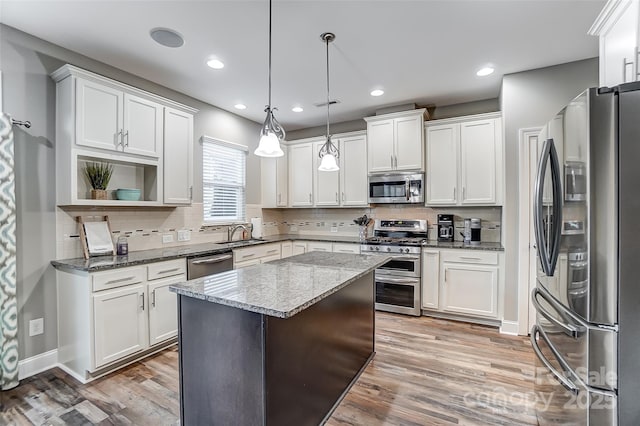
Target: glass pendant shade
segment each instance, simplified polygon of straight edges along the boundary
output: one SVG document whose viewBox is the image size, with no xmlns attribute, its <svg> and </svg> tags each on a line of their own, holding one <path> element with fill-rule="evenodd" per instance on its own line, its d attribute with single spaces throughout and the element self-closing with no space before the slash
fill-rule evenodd
<svg viewBox="0 0 640 426">
<path fill-rule="evenodd" d="M 273 115 L 273 110 L 267 106 L 264 112 L 267 112 L 267 116 L 263 125 L 258 147 L 254 152 L 255 155 L 263 157 L 280 157 L 285 155 L 280 146 L 280 141 L 284 136 L 286 134 Z"/>
<path fill-rule="evenodd" d="M 339 169 L 335 156 L 331 154 L 326 154 L 321 158 L 321 163 L 318 169 L 320 171 L 338 171 Z"/>
</svg>

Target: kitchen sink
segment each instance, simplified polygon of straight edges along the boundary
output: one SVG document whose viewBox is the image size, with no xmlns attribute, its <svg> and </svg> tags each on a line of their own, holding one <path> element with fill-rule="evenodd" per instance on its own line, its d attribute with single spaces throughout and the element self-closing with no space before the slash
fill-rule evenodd
<svg viewBox="0 0 640 426">
<path fill-rule="evenodd" d="M 221 245 L 223 245 L 227 247 L 232 248 L 251 245 L 257 244 L 266 242 L 264 241 L 266 240 L 259 239 L 255 239 L 251 238 L 253 239 L 239 240 L 227 243 L 221 243 Z"/>
</svg>

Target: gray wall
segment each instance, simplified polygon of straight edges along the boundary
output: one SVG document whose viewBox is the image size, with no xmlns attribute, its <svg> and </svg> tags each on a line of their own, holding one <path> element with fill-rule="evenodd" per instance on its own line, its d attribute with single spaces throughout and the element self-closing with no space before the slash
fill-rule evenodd
<svg viewBox="0 0 640 426">
<path fill-rule="evenodd" d="M 560 109 L 586 88 L 598 85 L 598 58 L 585 60 L 512 74 L 504 76 L 501 93 L 501 106 L 505 135 L 505 151 L 506 165 L 505 170 L 506 194 L 518 194 L 518 166 L 519 162 L 518 143 L 518 133 L 521 128 L 541 126 L 551 119 Z M 518 321 L 518 260 L 519 244 L 518 233 L 519 217 L 523 216 L 518 210 L 518 197 L 506 197 L 504 214 L 506 263 L 505 320 Z"/>
<path fill-rule="evenodd" d="M 49 262 L 56 257 L 55 222 L 55 84 L 47 75 L 66 62 L 194 107 L 200 110 L 194 121 L 194 135 L 198 140 L 203 134 L 247 145 L 252 153 L 257 144 L 260 125 L 184 95 L 29 35 L 4 25 L 0 25 L 0 67 L 3 79 L 3 109 L 16 118 L 33 122 L 31 129 L 15 128 L 16 195 L 18 212 L 17 223 L 17 243 L 18 247 L 17 268 L 19 315 L 20 359 L 57 348 L 56 317 L 56 294 L 55 273 Z M 247 203 L 255 204 L 261 203 L 260 182 L 260 160 L 249 154 L 247 162 Z M 201 201 L 201 145 L 196 140 L 194 152 L 194 197 L 196 202 Z M 45 334 L 28 338 L 28 320 L 40 317 L 45 318 Z"/>
</svg>

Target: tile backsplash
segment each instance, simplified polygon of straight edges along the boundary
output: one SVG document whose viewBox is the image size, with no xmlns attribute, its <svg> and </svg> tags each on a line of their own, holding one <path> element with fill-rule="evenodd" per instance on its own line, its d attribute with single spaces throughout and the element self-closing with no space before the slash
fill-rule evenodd
<svg viewBox="0 0 640 426">
<path fill-rule="evenodd" d="M 130 251 L 134 251 L 201 243 L 226 241 L 228 227 L 224 225 L 216 226 L 203 226 L 203 208 L 201 203 L 195 203 L 190 206 L 170 208 L 166 207 L 153 208 L 73 207 L 58 207 L 56 213 L 57 259 L 83 257 L 76 217 L 82 215 L 85 221 L 100 220 L 104 215 L 108 215 L 114 240 L 123 235 L 128 238 Z M 262 217 L 262 236 L 280 234 L 358 236 L 359 228 L 352 220 L 367 213 L 370 218 L 409 219 L 427 219 L 429 226 L 428 239 L 433 240 L 437 239 L 437 215 L 441 213 L 454 214 L 456 231 L 455 240 L 462 240 L 460 233 L 464 226 L 464 218 L 477 217 L 482 219 L 482 241 L 491 242 L 501 242 L 501 207 L 451 208 L 441 208 L 437 209 L 410 205 L 392 205 L 367 208 L 326 209 L 262 209 L 260 205 L 246 205 L 247 223 L 253 217 Z M 181 230 L 190 230 L 190 241 L 177 242 L 177 233 Z M 161 237 L 169 233 L 174 240 L 170 243 L 163 243 Z M 240 232 L 234 239 L 240 238 Z"/>
</svg>

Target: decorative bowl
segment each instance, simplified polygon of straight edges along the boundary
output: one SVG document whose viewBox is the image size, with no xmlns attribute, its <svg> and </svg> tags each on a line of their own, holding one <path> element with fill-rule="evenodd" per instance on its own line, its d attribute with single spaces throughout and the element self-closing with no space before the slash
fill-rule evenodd
<svg viewBox="0 0 640 426">
<path fill-rule="evenodd" d="M 134 201 L 138 201 L 140 198 L 141 191 L 138 189 L 137 189 L 120 188 L 116 190 L 116 198 L 119 200 Z"/>
</svg>

